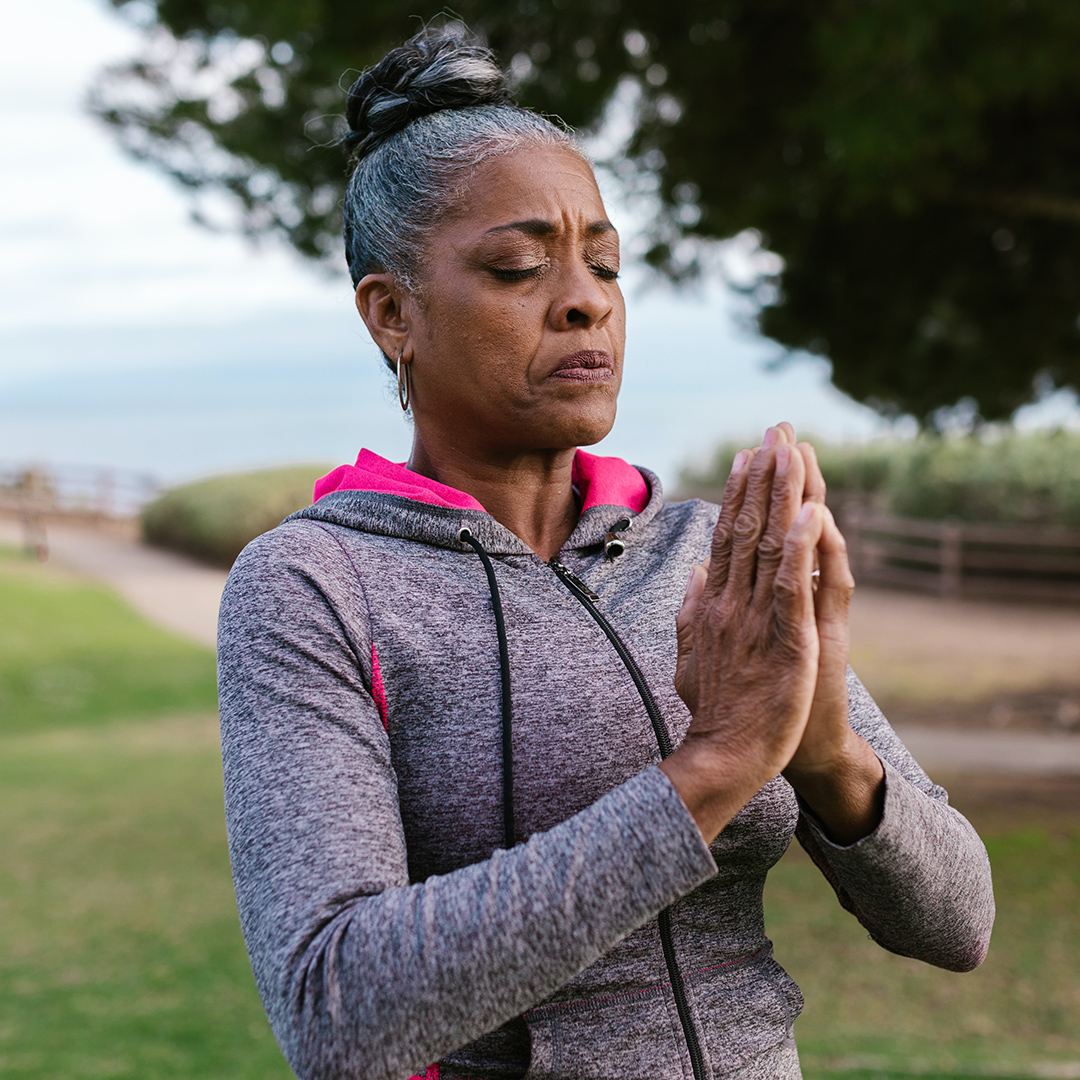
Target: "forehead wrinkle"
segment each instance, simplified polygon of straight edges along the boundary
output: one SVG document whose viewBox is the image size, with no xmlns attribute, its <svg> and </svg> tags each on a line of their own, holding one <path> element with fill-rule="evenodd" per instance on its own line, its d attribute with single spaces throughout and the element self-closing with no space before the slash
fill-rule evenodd
<svg viewBox="0 0 1080 1080">
<path fill-rule="evenodd" d="M 484 235 L 509 231 L 517 231 L 533 237 L 546 238 L 558 233 L 558 227 L 555 223 L 541 219 L 531 219 L 495 226 L 487 230 Z M 589 238 L 615 232 L 614 226 L 607 219 L 589 223 L 584 230 L 584 235 Z"/>
</svg>

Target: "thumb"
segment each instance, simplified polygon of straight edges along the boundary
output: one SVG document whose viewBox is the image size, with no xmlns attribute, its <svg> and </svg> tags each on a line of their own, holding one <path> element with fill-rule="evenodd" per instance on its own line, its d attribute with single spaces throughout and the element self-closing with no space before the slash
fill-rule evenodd
<svg viewBox="0 0 1080 1080">
<path fill-rule="evenodd" d="M 687 583 L 685 595 L 676 618 L 676 624 L 678 648 L 678 660 L 680 665 L 693 650 L 695 618 L 708 574 L 707 565 L 698 564 L 692 567 Z"/>
</svg>

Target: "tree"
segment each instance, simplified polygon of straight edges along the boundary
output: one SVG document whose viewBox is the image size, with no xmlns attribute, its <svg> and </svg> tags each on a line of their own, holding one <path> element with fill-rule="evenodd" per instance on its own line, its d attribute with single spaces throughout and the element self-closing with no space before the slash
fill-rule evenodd
<svg viewBox="0 0 1080 1080">
<path fill-rule="evenodd" d="M 984 419 L 1006 418 L 1041 387 L 1080 384 L 1080 6 L 1048 0 L 692 0 L 677 9 L 630 0 L 460 0 L 456 12 L 486 37 L 508 65 L 524 103 L 559 115 L 578 128 L 595 128 L 615 101 L 632 116 L 632 133 L 616 172 L 657 197 L 646 260 L 676 278 L 691 269 L 686 240 L 724 238 L 753 227 L 785 262 L 757 316 L 762 332 L 785 346 L 827 355 L 837 387 L 887 413 L 909 412 L 933 423 L 938 411 L 968 397 Z M 104 72 L 93 90 L 93 107 L 135 155 L 152 161 L 196 192 L 227 190 L 240 208 L 241 227 L 252 234 L 280 231 L 304 255 L 340 263 L 339 197 L 345 180 L 341 156 L 331 146 L 343 101 L 342 72 L 370 64 L 418 26 L 398 0 L 160 0 L 149 12 L 146 50 L 136 62 Z"/>
</svg>

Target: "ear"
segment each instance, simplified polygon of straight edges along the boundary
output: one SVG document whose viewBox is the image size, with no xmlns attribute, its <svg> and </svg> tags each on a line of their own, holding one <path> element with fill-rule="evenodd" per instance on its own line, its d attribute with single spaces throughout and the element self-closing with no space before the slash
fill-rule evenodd
<svg viewBox="0 0 1080 1080">
<path fill-rule="evenodd" d="M 356 306 L 373 340 L 385 355 L 395 360 L 409 351 L 411 330 L 408 314 L 410 295 L 400 287 L 395 277 L 388 273 L 367 274 L 357 285 L 355 297 Z"/>
</svg>

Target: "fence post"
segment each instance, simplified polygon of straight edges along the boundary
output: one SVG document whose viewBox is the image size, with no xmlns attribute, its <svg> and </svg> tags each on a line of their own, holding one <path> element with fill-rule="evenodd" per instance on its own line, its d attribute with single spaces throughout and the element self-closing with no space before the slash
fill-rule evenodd
<svg viewBox="0 0 1080 1080">
<path fill-rule="evenodd" d="M 853 499 L 843 505 L 841 516 L 841 525 L 847 548 L 850 569 L 857 582 L 863 571 L 863 546 L 861 530 L 861 515 L 859 506 Z"/>
<path fill-rule="evenodd" d="M 943 596 L 957 596 L 961 593 L 963 568 L 962 553 L 962 527 L 955 523 L 946 523 L 942 525 L 940 552 L 940 571 L 939 588 Z"/>
</svg>

